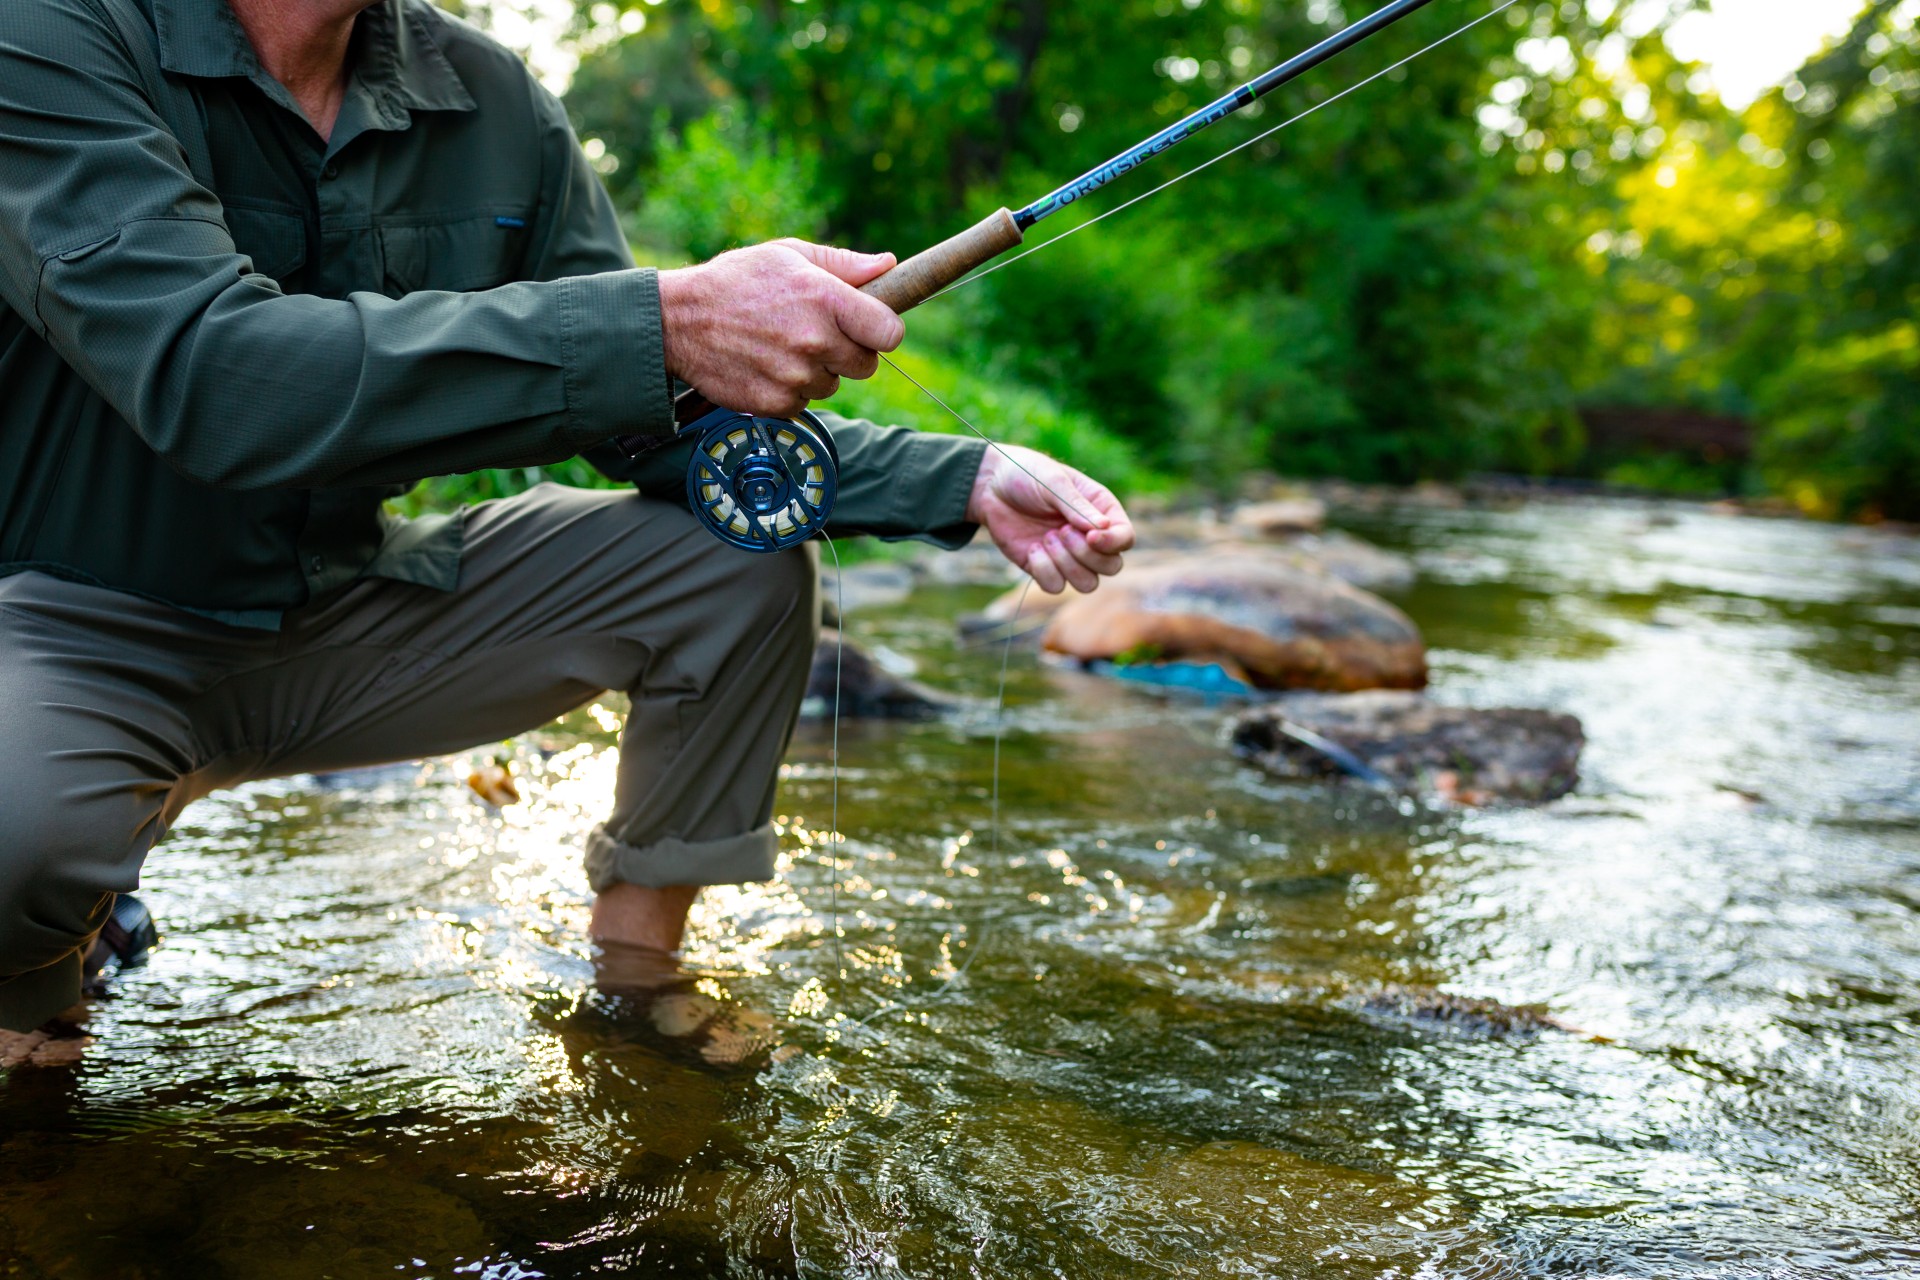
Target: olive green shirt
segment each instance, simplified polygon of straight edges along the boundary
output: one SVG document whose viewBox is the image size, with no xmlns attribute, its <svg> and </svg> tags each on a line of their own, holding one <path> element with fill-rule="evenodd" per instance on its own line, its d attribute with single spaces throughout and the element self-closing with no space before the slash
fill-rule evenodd
<svg viewBox="0 0 1920 1280">
<path fill-rule="evenodd" d="M 632 464 L 606 440 L 673 430 L 656 274 L 635 267 L 610 202 L 556 102 L 513 54 L 422 0 L 379 0 L 358 19 L 349 56 L 351 80 L 332 138 L 323 141 L 260 63 L 225 0 L 3 0 L 0 4 L 0 574 L 36 569 L 151 597 L 240 625 L 276 627 L 283 612 L 369 573 L 449 590 L 457 581 L 462 521 L 440 517 L 405 523 L 382 506 L 424 476 L 589 457 L 609 475 L 682 502 L 685 445 Z M 830 418 L 842 460 L 842 493 L 829 531 L 961 543 L 980 443 Z"/>
</svg>

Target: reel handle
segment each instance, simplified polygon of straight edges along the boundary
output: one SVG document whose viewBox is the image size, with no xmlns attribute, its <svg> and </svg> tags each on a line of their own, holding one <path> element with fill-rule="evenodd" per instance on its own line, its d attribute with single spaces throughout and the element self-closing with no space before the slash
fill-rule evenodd
<svg viewBox="0 0 1920 1280">
<path fill-rule="evenodd" d="M 896 267 L 862 287 L 861 291 L 880 300 L 899 314 L 911 310 L 979 266 L 1023 242 L 1023 233 L 1011 211 L 1003 207 L 976 225 L 900 263 Z M 696 390 L 689 390 L 676 399 L 674 413 L 675 421 L 683 427 L 709 414 L 717 407 Z"/>
</svg>

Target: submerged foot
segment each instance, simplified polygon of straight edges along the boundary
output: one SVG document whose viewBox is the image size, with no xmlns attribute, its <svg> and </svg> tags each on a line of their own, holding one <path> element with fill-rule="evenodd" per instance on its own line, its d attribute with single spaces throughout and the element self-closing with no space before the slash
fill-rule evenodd
<svg viewBox="0 0 1920 1280">
<path fill-rule="evenodd" d="M 603 993 L 617 998 L 644 1017 L 646 1029 L 676 1056 L 692 1056 L 707 1066 L 730 1069 L 761 1066 L 783 1061 L 799 1052 L 797 1047 L 783 1044 L 774 1019 L 720 992 L 716 985 L 685 973 L 671 954 L 650 948 L 603 941 L 596 957 L 596 985 Z"/>
<path fill-rule="evenodd" d="M 94 1039 L 85 1034 L 78 1022 L 87 1012 L 84 1005 L 77 1006 L 32 1032 L 0 1031 L 0 1070 L 25 1066 L 46 1067 L 74 1066 L 81 1061 L 85 1049 Z"/>
</svg>

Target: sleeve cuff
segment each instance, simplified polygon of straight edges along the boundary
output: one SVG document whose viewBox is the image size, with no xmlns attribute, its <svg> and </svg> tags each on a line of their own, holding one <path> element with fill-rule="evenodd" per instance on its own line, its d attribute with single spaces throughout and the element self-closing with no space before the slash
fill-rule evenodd
<svg viewBox="0 0 1920 1280">
<path fill-rule="evenodd" d="M 916 481 L 895 486 L 894 527 L 918 531 L 905 536 L 934 544 L 946 550 L 956 550 L 968 544 L 979 527 L 966 518 L 973 487 L 988 445 L 983 440 L 920 432 L 907 439 L 907 464 L 902 473 Z"/>
<path fill-rule="evenodd" d="M 561 280 L 561 334 L 570 439 L 579 450 L 619 435 L 666 435 L 674 432 L 672 390 L 665 368 L 663 328 L 657 274 L 653 269 L 628 269 Z"/>
</svg>

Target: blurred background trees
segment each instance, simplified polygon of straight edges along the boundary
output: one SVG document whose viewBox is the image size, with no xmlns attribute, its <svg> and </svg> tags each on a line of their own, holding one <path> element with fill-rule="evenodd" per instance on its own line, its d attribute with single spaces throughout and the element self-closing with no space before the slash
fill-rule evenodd
<svg viewBox="0 0 1920 1280">
<path fill-rule="evenodd" d="M 1864 2 L 1851 34 L 1742 112 L 1721 104 L 1706 76 L 1668 50 L 1667 26 L 1701 0 L 1529 0 L 1374 85 L 1113 219 L 916 313 L 903 359 L 985 429 L 1063 451 L 1128 483 L 1184 482 L 1225 491 L 1245 468 L 1400 482 L 1492 471 L 1574 476 L 1674 490 L 1781 494 L 1811 514 L 1920 516 L 1920 0 Z M 567 44 L 578 62 L 565 98 L 646 259 L 670 265 L 785 233 L 911 253 L 1004 203 L 1017 207 L 1363 13 L 1368 0 L 948 0 L 581 0 Z M 1042 239 L 1295 115 L 1492 7 L 1483 0 L 1446 0 L 1037 230 Z M 834 406 L 943 430 L 942 414 L 886 369 Z"/>
</svg>

